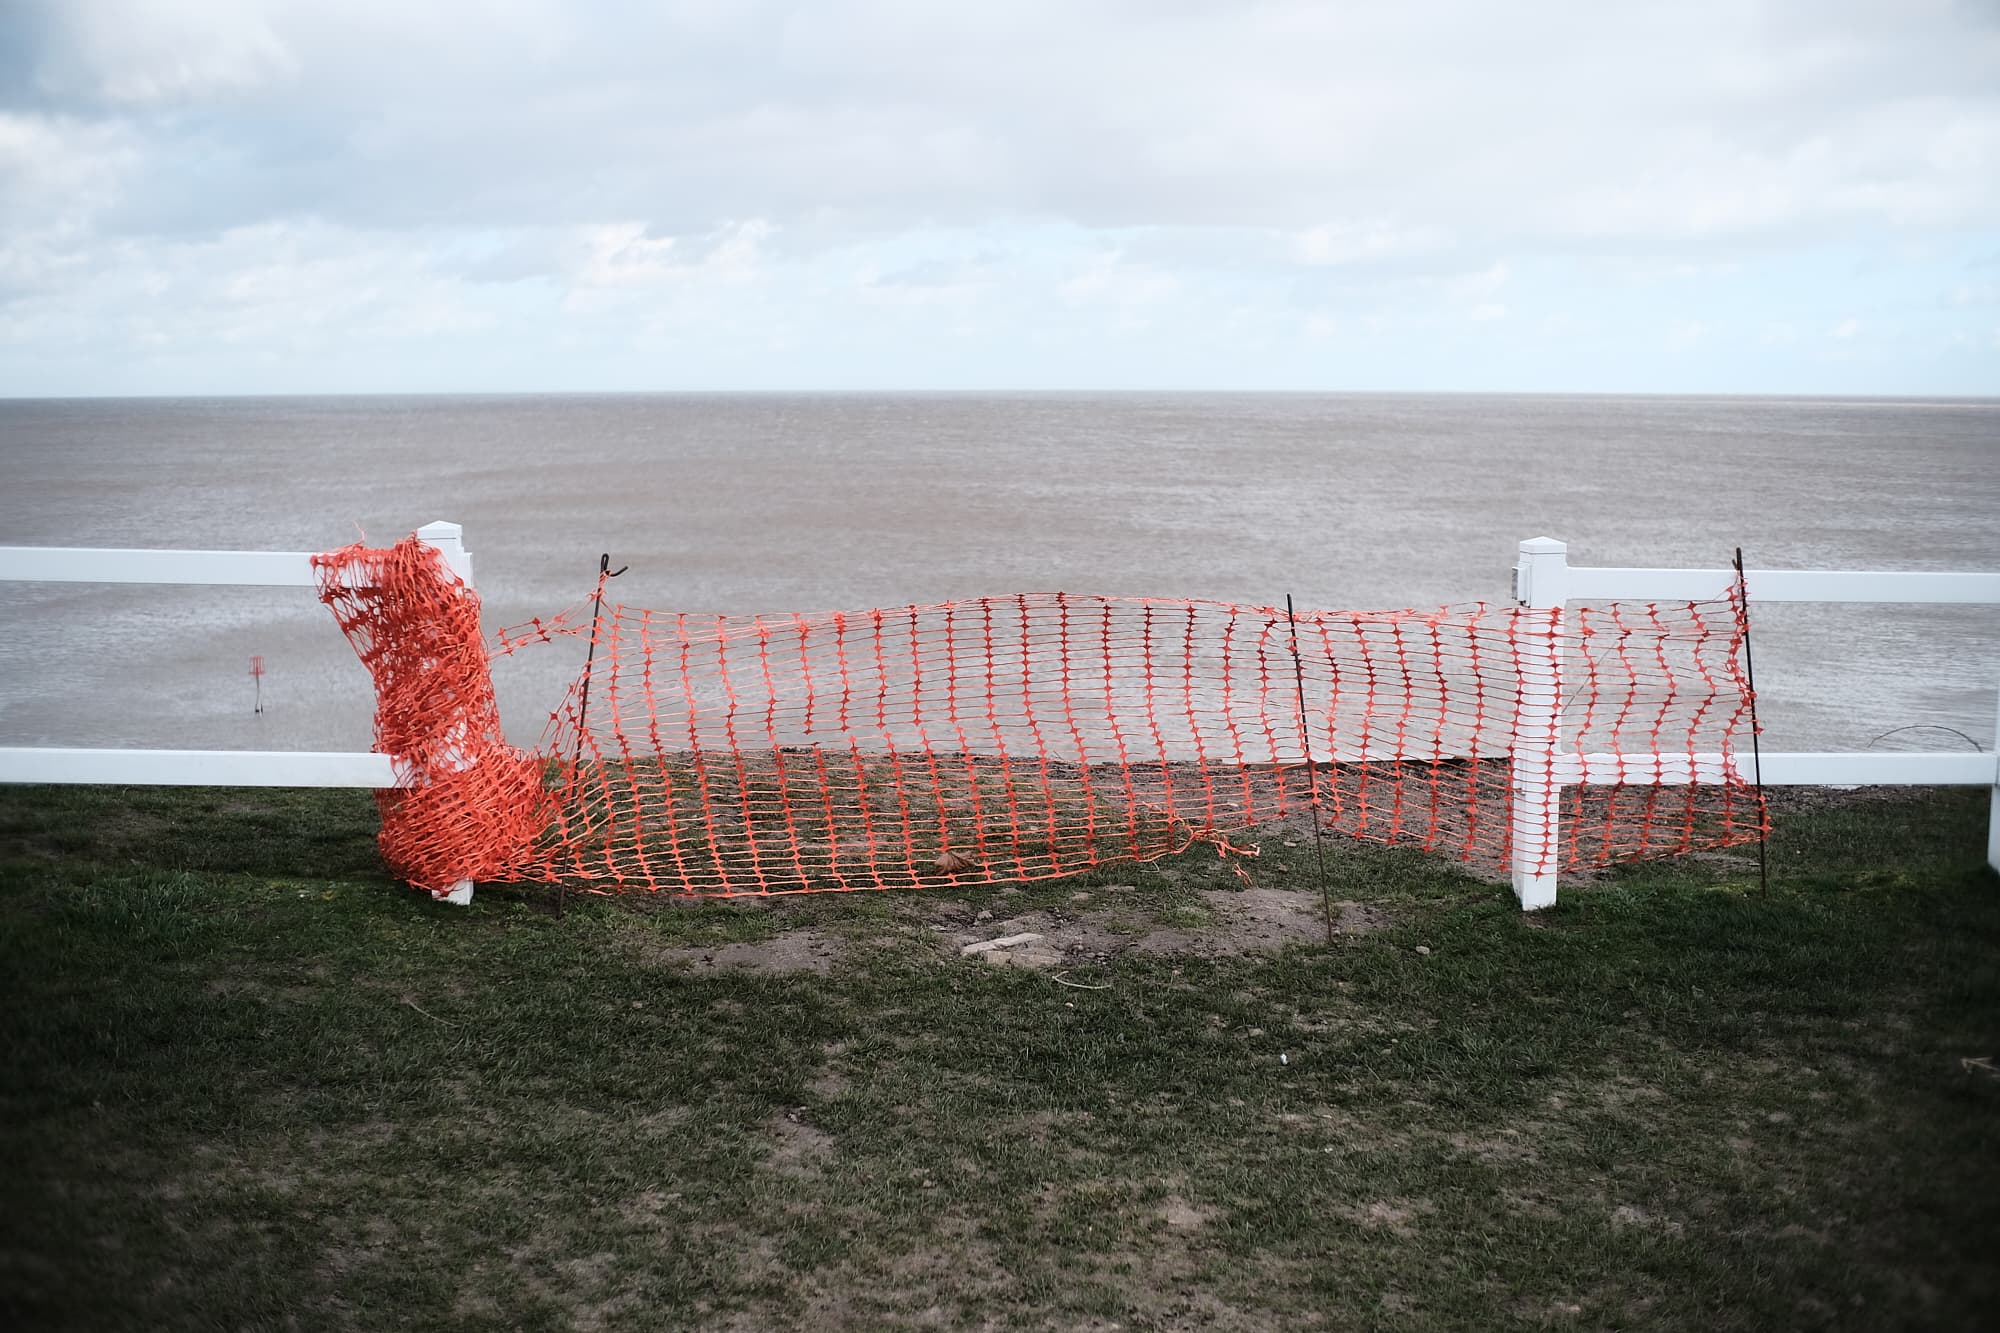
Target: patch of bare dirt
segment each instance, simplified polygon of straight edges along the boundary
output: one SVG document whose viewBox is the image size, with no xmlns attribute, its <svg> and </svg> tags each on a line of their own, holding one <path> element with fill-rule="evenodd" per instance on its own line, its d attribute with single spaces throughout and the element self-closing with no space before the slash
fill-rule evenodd
<svg viewBox="0 0 2000 1333">
<path fill-rule="evenodd" d="M 982 949 L 973 955 L 992 965 L 1007 967 L 1020 967 L 1039 970 L 1059 967 L 1072 961 L 1068 951 L 1040 931 L 1025 929 L 990 938 L 1006 942 L 997 947 Z M 1046 921 L 1036 918 L 1016 918 L 1039 925 L 1048 925 Z M 968 939 L 964 944 L 985 944 L 990 940 Z M 1090 956 L 1096 958 L 1108 956 L 1100 952 Z"/>
<path fill-rule="evenodd" d="M 784 1319 L 746 1315 L 728 1326 L 733 1333 L 781 1327 L 839 1330 L 926 1328 L 964 1328 L 996 1331 L 1009 1325 L 1001 1312 L 1019 1293 L 1002 1259 L 972 1221 L 948 1215 L 939 1219 L 931 1236 L 905 1242 L 898 1247 L 794 1276 L 790 1289 L 803 1308 Z M 993 1308 L 993 1316 L 968 1324 L 960 1307 Z"/>
<path fill-rule="evenodd" d="M 1507 1309 L 1518 1318 L 1546 1326 L 1576 1319 L 1583 1314 L 1583 1305 L 1558 1298 L 1554 1299 L 1522 1297 L 1510 1302 Z"/>
<path fill-rule="evenodd" d="M 1416 1234 L 1414 1222 L 1420 1217 L 1435 1211 L 1435 1206 L 1426 1200 L 1376 1200 L 1364 1206 L 1355 1206 L 1341 1210 L 1350 1221 L 1370 1230 L 1384 1230 L 1402 1238 L 1412 1238 Z"/>
<path fill-rule="evenodd" d="M 792 930 L 761 941 L 705 946 L 664 947 L 648 943 L 642 950 L 645 961 L 660 965 L 682 965 L 699 972 L 736 971 L 768 975 L 782 975 L 806 972 L 826 976 L 842 955 L 842 941 L 812 930 Z"/>
<path fill-rule="evenodd" d="M 773 1116 L 764 1124 L 774 1141 L 766 1164 L 778 1173 L 797 1176 L 813 1174 L 834 1155 L 835 1141 L 832 1135 L 806 1121 L 803 1108 L 793 1108 Z"/>
<path fill-rule="evenodd" d="M 1178 1195 L 1169 1195 L 1160 1205 L 1160 1215 L 1168 1227 L 1178 1231 L 1196 1231 L 1207 1225 L 1214 1215 L 1211 1211 L 1194 1205 Z"/>
<path fill-rule="evenodd" d="M 1656 1214 L 1634 1205 L 1619 1205 L 1611 1211 L 1611 1222 L 1616 1227 L 1629 1227 L 1658 1230 L 1677 1235 L 1684 1229 L 1680 1222 L 1662 1218 Z"/>
<path fill-rule="evenodd" d="M 1136 921 L 1115 907 L 1100 911 L 1096 906 L 1107 891 L 1075 903 L 1075 910 L 1034 912 L 987 922 L 967 923 L 954 913 L 939 913 L 932 926 L 955 950 L 993 965 L 1051 969 L 1104 961 L 1129 952 L 1149 956 L 1231 957 L 1247 953 L 1274 952 L 1292 944 L 1320 942 L 1325 938 L 1325 910 L 1318 892 L 1256 887 L 1202 891 L 1200 898 L 1206 922 L 1198 925 L 1169 925 L 1156 921 Z M 1342 901 L 1333 905 L 1336 934 L 1354 935 L 1382 929 L 1394 923 L 1387 910 L 1371 905 Z"/>
</svg>

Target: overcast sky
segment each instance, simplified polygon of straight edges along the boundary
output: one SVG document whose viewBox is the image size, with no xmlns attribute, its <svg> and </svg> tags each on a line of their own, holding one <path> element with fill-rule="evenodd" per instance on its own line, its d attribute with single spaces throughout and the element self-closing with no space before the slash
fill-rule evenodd
<svg viewBox="0 0 2000 1333">
<path fill-rule="evenodd" d="M 797 0 L 0 0 L 0 394 L 823 388 L 1216 388 L 2000 394 L 2000 0 L 1570 0 L 1502 5 L 1485 0 Z"/>
</svg>

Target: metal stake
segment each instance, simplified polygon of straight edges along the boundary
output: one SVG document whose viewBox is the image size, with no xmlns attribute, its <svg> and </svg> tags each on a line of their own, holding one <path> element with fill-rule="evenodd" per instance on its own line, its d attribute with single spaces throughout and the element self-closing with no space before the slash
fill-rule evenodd
<svg viewBox="0 0 2000 1333">
<path fill-rule="evenodd" d="M 599 578 L 593 598 L 593 619 L 577 715 L 577 733 L 572 762 L 572 783 L 580 770 L 581 754 L 586 738 L 586 723 L 595 653 L 600 633 L 605 582 L 623 574 L 630 566 L 621 566 L 616 572 L 610 569 L 608 552 L 600 555 Z M 558 898 L 558 916 L 566 909 L 566 881 L 559 881 Z"/>
<path fill-rule="evenodd" d="M 1742 549 L 1736 547 L 1733 564 L 1737 577 L 1737 592 L 1740 599 L 1738 612 L 1742 629 L 1745 672 L 1752 726 L 1753 770 L 1760 824 L 1759 853 L 1760 892 L 1768 892 L 1768 814 L 1761 775 L 1761 755 L 1757 703 L 1748 606 L 1749 601 Z"/>
<path fill-rule="evenodd" d="M 1291 651 L 1294 661 L 1301 742 L 1310 784 L 1315 855 L 1322 896 L 1323 915 L 1327 947 L 1332 948 L 1334 941 L 1334 931 L 1329 884 L 1326 877 L 1316 765 L 1312 758 L 1303 684 L 1303 671 L 1292 598 L 1289 592 L 1285 599 Z"/>
</svg>

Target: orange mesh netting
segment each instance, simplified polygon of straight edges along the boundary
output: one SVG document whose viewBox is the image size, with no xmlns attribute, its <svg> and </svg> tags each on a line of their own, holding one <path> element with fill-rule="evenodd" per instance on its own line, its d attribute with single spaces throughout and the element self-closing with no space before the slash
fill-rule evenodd
<svg viewBox="0 0 2000 1333">
<path fill-rule="evenodd" d="M 534 844 L 554 811 L 538 760 L 505 744 L 479 622 L 479 602 L 434 549 L 411 536 L 386 551 L 357 545 L 313 558 L 322 596 L 374 679 L 376 751 L 394 756 L 401 786 L 376 792 L 383 820 L 380 844 L 387 865 L 416 887 L 442 892 L 460 880 L 534 878 Z"/>
<path fill-rule="evenodd" d="M 503 743 L 476 623 L 477 601 L 426 548 L 410 539 L 389 552 L 352 548 L 320 559 L 327 598 L 379 683 L 378 748 L 401 756 L 419 785 L 383 797 L 385 854 L 399 875 L 432 890 L 469 877 L 720 896 L 1042 879 L 1207 844 L 1227 853 L 1238 830 L 1313 817 L 1340 834 L 1430 848 L 1493 870 L 1509 865 L 1519 682 L 1560 651 L 1565 689 L 1558 748 L 1639 756 L 1728 754 L 1749 718 L 1740 660 L 1741 601 L 1543 610 L 1473 606 L 1424 611 L 1288 613 L 1207 602 L 1031 594 L 886 610 L 775 617 L 691 616 L 605 605 L 589 622 L 537 621 L 502 635 L 498 652 L 588 633 L 590 660 L 531 755 Z M 1559 850 L 1535 853 L 1565 870 L 1756 839 L 1763 807 L 1728 765 L 1725 783 L 1576 787 L 1566 796 Z"/>
</svg>

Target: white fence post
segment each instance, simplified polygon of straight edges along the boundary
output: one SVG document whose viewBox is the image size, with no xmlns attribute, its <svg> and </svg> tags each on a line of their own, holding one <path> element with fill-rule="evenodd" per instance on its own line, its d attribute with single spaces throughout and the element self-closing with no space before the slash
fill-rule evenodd
<svg viewBox="0 0 2000 1333">
<path fill-rule="evenodd" d="M 423 542 L 437 549 L 469 590 L 473 585 L 471 554 L 464 549 L 462 525 L 441 520 L 429 523 L 417 529 L 416 535 Z M 461 906 L 469 906 L 473 898 L 474 882 L 468 878 L 454 884 L 449 890 L 433 892 L 434 900 Z M 460 756 L 455 765 L 460 768 L 466 767 L 469 761 Z"/>
<path fill-rule="evenodd" d="M 2000 871 L 2000 769 L 1996 769 L 1990 804 L 1988 849 L 1988 863 L 1995 871 Z M 1996 717 L 1993 753 L 2000 757 L 2000 696 L 1996 696 Z"/>
<path fill-rule="evenodd" d="M 1547 907 L 1556 902 L 1561 787 L 1556 770 L 1556 754 L 1560 744 L 1564 611 L 1568 597 L 1567 543 L 1549 537 L 1522 540 L 1514 576 L 1516 601 L 1532 609 L 1556 609 L 1552 633 L 1544 641 L 1537 632 L 1521 649 L 1521 675 L 1510 761 L 1512 870 L 1512 885 L 1524 911 Z"/>
<path fill-rule="evenodd" d="M 462 543 L 463 529 L 460 524 L 446 521 L 435 521 L 417 529 L 416 535 L 423 542 L 439 550 L 448 564 L 470 589 L 473 585 L 472 560 Z"/>
</svg>

